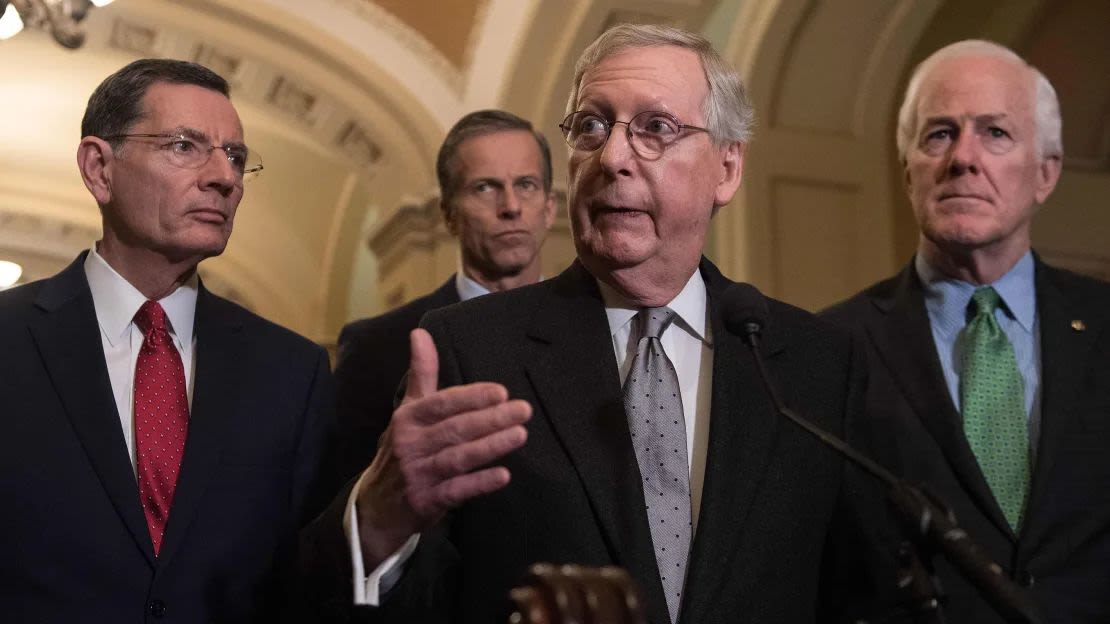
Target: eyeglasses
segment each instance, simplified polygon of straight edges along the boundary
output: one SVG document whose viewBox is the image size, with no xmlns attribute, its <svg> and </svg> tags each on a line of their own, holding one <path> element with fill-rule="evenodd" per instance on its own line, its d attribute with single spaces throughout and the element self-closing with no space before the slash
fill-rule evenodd
<svg viewBox="0 0 1110 624">
<path fill-rule="evenodd" d="M 239 179 L 246 182 L 256 177 L 264 168 L 259 154 L 248 149 L 245 145 L 237 144 L 214 145 L 206 139 L 198 137 L 189 137 L 182 134 L 118 134 L 99 138 L 109 141 L 120 139 L 150 138 L 166 140 L 158 146 L 167 156 L 171 164 L 182 168 L 199 169 L 208 163 L 214 150 L 218 149 L 224 152 L 226 157 Z"/>
<path fill-rule="evenodd" d="M 626 125 L 628 140 L 636 153 L 645 158 L 660 156 L 666 148 L 680 138 L 684 129 L 709 133 L 707 128 L 682 124 L 673 116 L 665 112 L 653 111 L 644 111 L 637 114 L 628 122 L 610 121 L 596 113 L 584 111 L 577 111 L 567 116 L 559 126 L 569 146 L 576 150 L 594 151 L 600 148 L 607 142 L 613 126 L 622 123 Z"/>
</svg>

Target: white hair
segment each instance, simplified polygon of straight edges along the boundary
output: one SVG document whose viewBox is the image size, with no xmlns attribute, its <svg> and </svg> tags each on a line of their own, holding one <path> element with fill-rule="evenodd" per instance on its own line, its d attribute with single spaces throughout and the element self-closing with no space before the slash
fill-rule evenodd
<svg viewBox="0 0 1110 624">
<path fill-rule="evenodd" d="M 697 52 L 709 89 L 702 107 L 709 133 L 717 144 L 749 141 L 754 123 L 754 113 L 743 83 L 737 74 L 720 56 L 709 41 L 697 34 L 669 26 L 636 24 L 620 24 L 605 31 L 583 51 L 576 63 L 572 89 L 565 109 L 568 115 L 576 110 L 582 78 L 585 72 L 616 53 L 633 48 L 664 46 L 675 46 Z"/>
<path fill-rule="evenodd" d="M 982 57 L 996 58 L 1012 62 L 1029 70 L 1034 82 L 1034 119 L 1037 153 L 1040 158 L 1063 157 L 1062 124 L 1059 104 L 1055 90 L 1043 74 L 1011 50 L 997 43 L 981 40 L 964 40 L 946 46 L 935 52 L 917 66 L 911 76 L 898 116 L 896 139 L 899 156 L 904 164 L 917 129 L 917 102 L 921 85 L 928 74 L 942 61 L 955 58 Z"/>
</svg>

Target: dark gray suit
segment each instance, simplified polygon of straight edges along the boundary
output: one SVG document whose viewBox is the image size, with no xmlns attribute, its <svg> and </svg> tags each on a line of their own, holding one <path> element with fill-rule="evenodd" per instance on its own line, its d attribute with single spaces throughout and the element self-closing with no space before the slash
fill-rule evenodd
<svg viewBox="0 0 1110 624">
<path fill-rule="evenodd" d="M 510 396 L 529 401 L 534 409 L 527 446 L 503 460 L 514 476 L 507 489 L 463 504 L 437 529 L 425 533 L 400 582 L 373 615 L 382 622 L 504 622 L 508 590 L 521 580 L 528 565 L 537 561 L 619 565 L 627 568 L 642 590 L 650 622 L 666 623 L 668 616 L 652 546 L 639 474 L 626 421 L 609 326 L 595 280 L 577 263 L 557 277 L 539 284 L 492 295 L 429 313 L 422 324 L 433 334 L 439 352 L 441 383 L 446 386 L 487 379 L 507 385 Z M 868 585 L 875 580 L 850 567 L 837 568 L 834 554 L 854 551 L 853 528 L 862 509 L 855 504 L 864 486 L 846 477 L 844 462 L 810 436 L 778 418 L 758 379 L 749 349 L 723 325 L 718 299 L 730 282 L 705 261 L 701 269 L 707 284 L 713 336 L 712 406 L 702 508 L 693 544 L 681 622 L 808 622 L 846 607 L 854 597 L 840 591 L 844 585 Z M 797 308 L 769 300 L 771 313 L 763 347 L 771 374 L 780 381 L 786 401 L 828 429 L 841 434 L 854 401 L 862 397 L 861 368 L 848 336 Z M 340 508 L 331 508 L 329 521 L 338 523 Z"/>
<path fill-rule="evenodd" d="M 870 381 L 867 393 L 869 418 L 857 420 L 859 438 L 874 440 L 881 462 L 910 481 L 927 483 L 951 506 L 961 524 L 978 543 L 1020 583 L 1030 587 L 1050 622 L 1110 622 L 1110 331 L 1105 330 L 1110 312 L 1110 285 L 1047 266 L 1038 260 L 1035 274 L 1042 357 L 1042 430 L 1025 521 L 1020 536 L 1013 534 L 994 499 L 963 432 L 962 421 L 943 378 L 924 303 L 922 287 L 912 262 L 897 276 L 877 284 L 823 314 L 831 320 L 858 330 L 866 339 L 870 352 Z M 942 582 L 950 597 L 947 609 L 951 622 L 997 622 L 1001 621 L 952 568 L 943 562 L 938 566 Z"/>
</svg>

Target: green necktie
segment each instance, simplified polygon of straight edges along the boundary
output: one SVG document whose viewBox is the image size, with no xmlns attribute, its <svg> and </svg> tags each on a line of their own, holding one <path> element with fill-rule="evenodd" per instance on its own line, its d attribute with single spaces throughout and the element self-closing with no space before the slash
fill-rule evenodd
<svg viewBox="0 0 1110 624">
<path fill-rule="evenodd" d="M 1024 405 L 1024 384 L 1016 363 L 1013 347 L 993 315 L 1000 302 L 999 294 L 990 286 L 976 289 L 972 297 L 976 313 L 964 330 L 964 359 L 961 380 L 961 398 L 965 434 L 992 491 L 1012 529 L 1017 532 L 1021 525 L 1030 477 L 1030 462 L 1027 420 Z"/>
</svg>

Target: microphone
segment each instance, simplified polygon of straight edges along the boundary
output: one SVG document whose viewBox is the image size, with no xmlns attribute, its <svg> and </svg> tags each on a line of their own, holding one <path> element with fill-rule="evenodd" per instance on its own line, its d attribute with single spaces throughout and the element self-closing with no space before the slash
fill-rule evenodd
<svg viewBox="0 0 1110 624">
<path fill-rule="evenodd" d="M 767 372 L 759 347 L 761 333 L 768 325 L 768 310 L 766 298 L 751 284 L 737 283 L 727 287 L 720 297 L 726 327 L 733 333 L 742 337 L 751 349 L 758 373 L 777 412 L 809 433 L 887 485 L 893 508 L 916 541 L 932 552 L 940 552 L 975 586 L 1000 615 L 1008 620 L 1039 624 L 1043 621 L 1038 608 L 1025 591 L 1006 576 L 1000 566 L 989 558 L 958 525 L 954 516 L 943 503 L 890 472 L 840 439 L 797 414 L 783 403 Z"/>
</svg>

